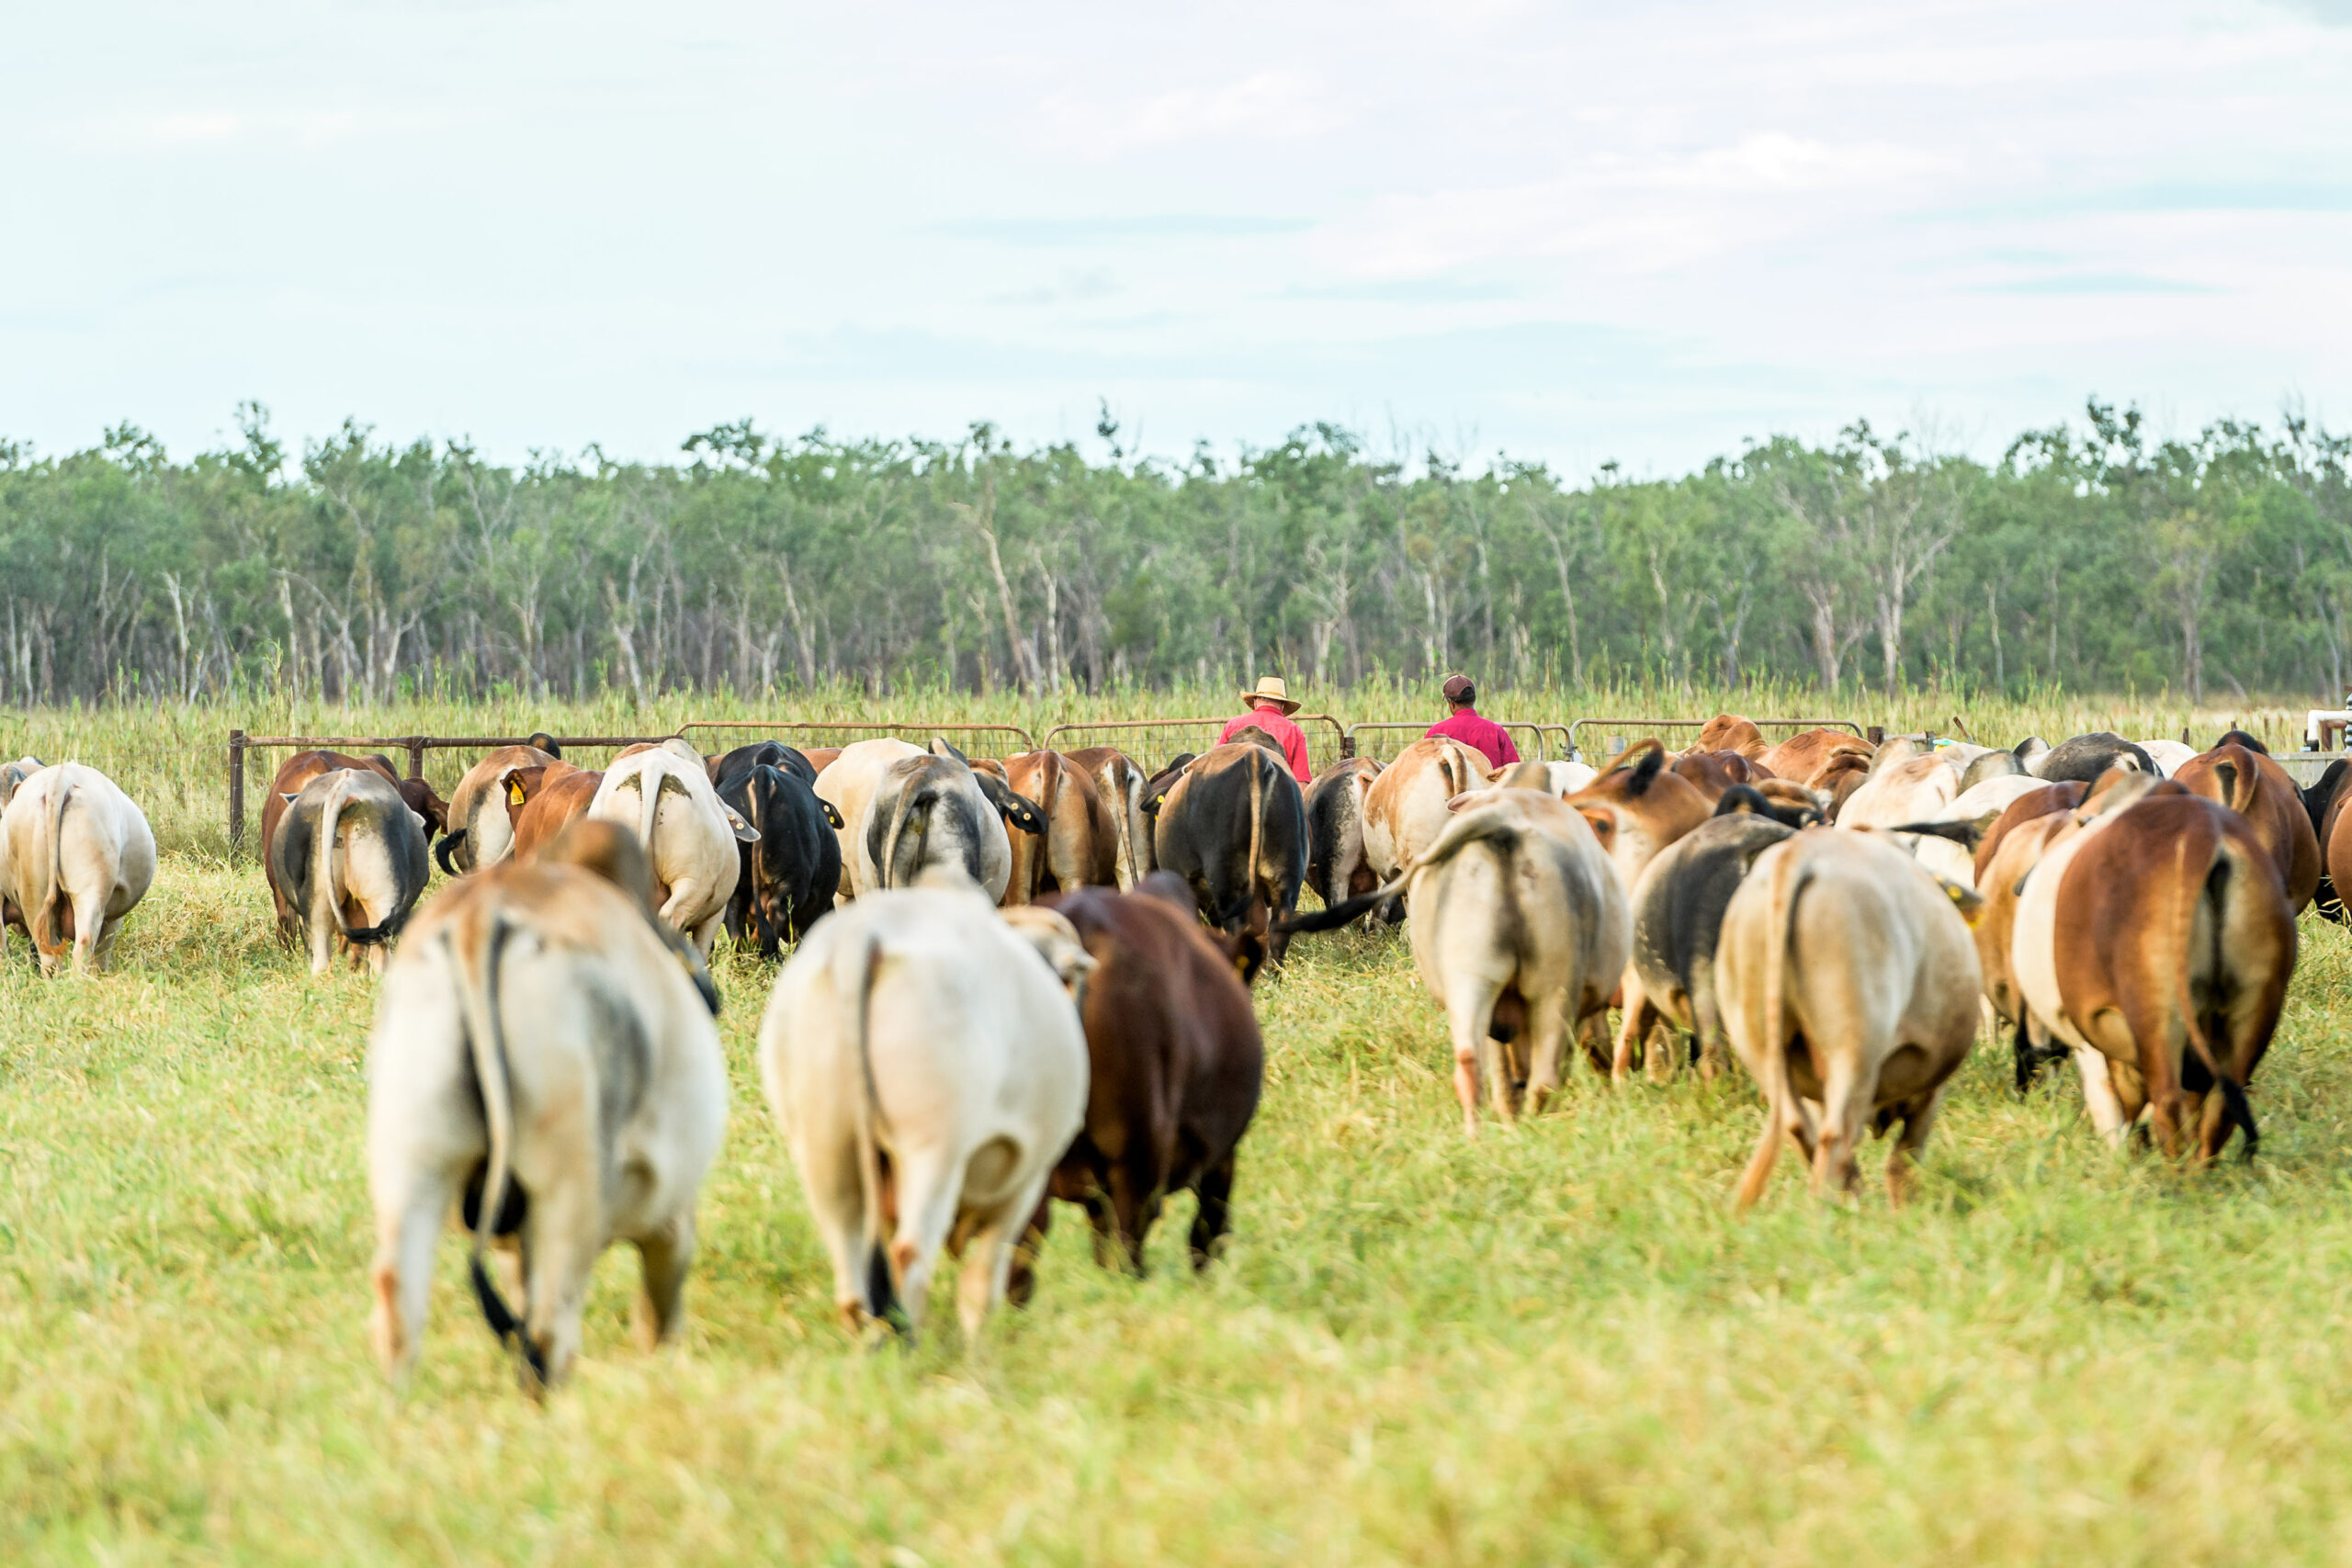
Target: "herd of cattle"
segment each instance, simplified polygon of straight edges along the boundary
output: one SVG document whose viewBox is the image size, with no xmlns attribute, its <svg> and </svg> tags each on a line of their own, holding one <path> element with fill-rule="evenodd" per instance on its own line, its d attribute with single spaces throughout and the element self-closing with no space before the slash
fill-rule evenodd
<svg viewBox="0 0 2352 1568">
<path fill-rule="evenodd" d="M 1723 715 L 1683 753 L 1644 740 L 1602 767 L 1541 761 L 1496 769 L 1454 739 L 1423 739 L 1388 765 L 1351 758 L 1301 788 L 1261 731 L 1149 772 L 1114 748 L 972 760 L 941 739 L 802 750 L 770 740 L 707 758 L 683 739 L 628 748 L 603 773 L 573 766 L 546 735 L 486 755 L 447 798 L 379 758 L 304 751 L 280 768 L 264 806 L 264 863 L 281 939 L 325 974 L 341 950 L 382 976 L 369 1052 L 368 1172 L 378 1219 L 373 1339 L 395 1380 L 417 1357 L 435 1244 L 454 1202 L 470 1236 L 474 1292 L 534 1389 L 560 1380 L 576 1352 L 589 1269 L 613 1240 L 634 1242 L 644 1269 L 636 1324 L 649 1344 L 670 1333 L 693 1247 L 695 1194 L 723 1138 L 728 1100 L 708 960 L 718 931 L 784 963 L 758 1031 L 761 1077 L 825 1243 L 845 1325 L 917 1331 L 942 1253 L 958 1259 L 958 1313 L 969 1336 L 998 1300 L 1025 1301 L 1053 1198 L 1086 1210 L 1099 1259 L 1140 1271 L 1147 1235 L 1170 1193 L 1196 1194 L 1190 1259 L 1205 1268 L 1227 1227 L 1237 1149 L 1261 1096 L 1263 1051 L 1247 988 L 1299 932 L 1403 920 L 1420 978 L 1446 1013 L 1465 1130 L 1477 1134 L 1482 1097 L 1505 1122 L 1559 1089 L 1571 1039 L 1610 1077 L 1746 1066 L 1767 1113 L 1737 1202 L 1756 1201 L 1786 1140 L 1808 1157 L 1815 1189 L 1854 1190 L 1864 1131 L 1894 1135 L 1885 1180 L 1899 1201 L 1947 1085 L 1989 1013 L 2013 1029 L 2018 1087 L 2044 1062 L 2072 1057 L 2096 1126 L 2115 1142 L 2143 1123 L 2168 1154 L 2258 1135 L 2245 1091 L 2276 1027 L 2296 954 L 2296 914 L 2352 875 L 2345 760 L 2302 792 L 2254 737 L 2233 729 L 2208 750 L 2102 733 L 2006 750 L 1908 736 L 1873 745 L 1823 728 L 1768 747 L 1754 723 Z M 96 769 L 27 759 L 0 767 L 0 916 L 31 937 L 41 970 L 99 968 L 157 866 L 140 808 Z M 435 862 L 454 883 L 418 908 Z"/>
</svg>

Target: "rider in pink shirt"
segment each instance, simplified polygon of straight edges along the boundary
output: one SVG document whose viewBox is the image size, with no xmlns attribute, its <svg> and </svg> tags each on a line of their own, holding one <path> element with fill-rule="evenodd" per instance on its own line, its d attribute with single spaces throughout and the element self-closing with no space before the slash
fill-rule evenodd
<svg viewBox="0 0 2352 1568">
<path fill-rule="evenodd" d="M 1467 676 L 1457 673 L 1447 677 L 1442 691 L 1453 710 L 1450 716 L 1428 729 L 1427 737 L 1444 736 L 1464 743 L 1486 757 L 1492 768 L 1518 762 L 1521 760 L 1505 728 L 1476 713 L 1476 686 Z"/>
<path fill-rule="evenodd" d="M 1219 736 L 1218 744 L 1229 743 L 1241 729 L 1254 727 L 1266 732 L 1281 744 L 1286 762 L 1302 785 L 1312 779 L 1305 733 L 1286 716 L 1301 705 L 1286 696 L 1286 685 L 1281 677 L 1261 677 L 1255 690 L 1243 695 L 1254 705 L 1251 711 L 1228 722 Z"/>
</svg>

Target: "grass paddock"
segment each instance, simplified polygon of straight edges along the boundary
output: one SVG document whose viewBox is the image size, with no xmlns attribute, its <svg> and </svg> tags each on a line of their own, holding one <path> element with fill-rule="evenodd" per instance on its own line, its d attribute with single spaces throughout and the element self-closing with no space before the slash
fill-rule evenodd
<svg viewBox="0 0 2352 1568">
<path fill-rule="evenodd" d="M 2281 1038 L 2255 1085 L 2262 1157 L 2200 1173 L 2101 1145 L 2062 1076 L 2020 1101 L 1989 1043 L 1963 1069 L 1926 1156 L 1921 1201 L 1894 1213 L 1874 1189 L 1853 1209 L 1810 1202 L 1792 1159 L 1745 1224 L 1728 1207 L 1760 1112 L 1746 1079 L 1609 1090 L 1582 1068 L 1555 1112 L 1466 1143 L 1453 1107 L 1442 1021 L 1393 936 L 1302 939 L 1290 972 L 1258 992 L 1270 1043 L 1268 1094 L 1243 1151 L 1232 1250 L 1204 1280 L 1182 1267 L 1189 1200 L 1163 1218 L 1141 1283 L 1095 1268 L 1076 1211 L 1058 1213 L 1032 1309 L 1001 1316 L 967 1357 L 946 1313 L 921 1348 L 859 1354 L 833 1323 L 827 1269 L 751 1060 L 765 970 L 721 953 L 734 1113 L 708 1185 L 683 1344 L 647 1357 L 627 1337 L 635 1256 L 618 1248 L 600 1267 L 577 1379 L 542 1409 L 525 1401 L 463 1291 L 460 1241 L 446 1238 L 424 1364 L 405 1398 L 386 1392 L 367 1350 L 363 1047 L 373 988 L 350 973 L 317 984 L 272 943 L 259 873 L 171 856 L 104 979 L 40 981 L 20 942 L 0 977 L 0 1555 L 10 1561 L 1106 1562 L 2303 1561 L 2345 1558 L 2352 1222 L 2346 1217 L 2347 939 L 2312 920 Z"/>
<path fill-rule="evenodd" d="M 2200 1172 L 2099 1143 L 2067 1073 L 2018 1099 L 2005 1050 L 1984 1043 L 1955 1081 L 1910 1209 L 1813 1203 L 1791 1158 L 1755 1215 L 1729 1213 L 1761 1110 L 1746 1078 L 1609 1089 L 1580 1066 L 1557 1108 L 1518 1129 L 1461 1137 L 1442 1023 L 1396 934 L 1308 937 L 1256 996 L 1269 1046 L 1267 1095 L 1242 1150 L 1231 1250 L 1204 1279 L 1182 1265 L 1189 1199 L 1163 1216 L 1142 1282 L 1095 1268 L 1077 1211 L 1058 1213 L 1032 1308 L 1001 1315 L 967 1355 L 944 1299 L 920 1348 L 860 1354 L 834 1324 L 827 1268 L 752 1064 L 769 971 L 720 952 L 733 1115 L 708 1183 L 682 1343 L 647 1357 L 628 1337 L 635 1255 L 616 1248 L 599 1268 L 575 1381 L 542 1408 L 526 1402 L 463 1290 L 461 1241 L 446 1236 L 423 1366 L 404 1398 L 385 1390 L 368 1353 L 363 1054 L 374 987 L 347 971 L 319 983 L 276 944 L 259 869 L 224 861 L 191 795 L 107 977 L 41 982 L 15 942 L 0 987 L 0 1562 L 2196 1562 L 2352 1560 L 2350 1130 L 2352 937 L 2310 919 L 2281 1035 L 2253 1086 L 2262 1156 Z M 171 744 L 170 730 L 51 715 L 47 740 Z M 407 734 L 416 715 L 287 714 L 273 722 Z M 2068 714 L 2010 715 L 2055 737 Z"/>
</svg>

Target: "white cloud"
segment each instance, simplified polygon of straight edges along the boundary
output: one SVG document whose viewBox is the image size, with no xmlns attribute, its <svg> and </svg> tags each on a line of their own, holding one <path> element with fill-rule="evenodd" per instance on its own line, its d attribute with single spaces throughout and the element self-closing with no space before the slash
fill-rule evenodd
<svg viewBox="0 0 2352 1568">
<path fill-rule="evenodd" d="M 1126 105 L 1060 96 L 1047 98 L 1039 108 L 1051 135 L 1085 155 L 1106 159 L 1137 149 L 1162 148 L 1216 139 L 1259 138 L 1285 141 L 1319 135 L 1346 125 L 1346 116 L 1327 101 L 1313 75 L 1263 70 L 1220 85 L 1163 92 Z"/>
</svg>

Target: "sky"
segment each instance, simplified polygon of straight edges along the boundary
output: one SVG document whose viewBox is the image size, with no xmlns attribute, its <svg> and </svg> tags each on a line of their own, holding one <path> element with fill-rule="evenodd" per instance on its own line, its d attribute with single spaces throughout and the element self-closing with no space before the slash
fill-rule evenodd
<svg viewBox="0 0 2352 1568">
<path fill-rule="evenodd" d="M 288 439 L 322 435 L 353 416 L 390 438 L 464 438 L 507 460 L 547 450 L 670 460 L 689 433 L 746 415 L 771 432 L 950 438 L 985 419 L 1023 445 L 1074 439 L 1098 457 L 1097 411 L 1107 402 L 1128 448 L 1168 456 L 1266 445 L 1313 421 L 1351 425 L 1377 451 L 1674 474 L 1775 433 L 1825 440 L 1855 417 L 1989 457 L 2018 431 L 2078 416 L 2086 397 L 2141 404 L 2165 434 L 2292 408 L 2352 425 L 2352 0 L 1524 4 L 1503 0 L 1146 5 L 239 3 L 13 6 L 0 61 L 0 435 L 70 451 L 129 419 L 181 453 L 232 442 L 235 404 L 257 399 Z"/>
</svg>

